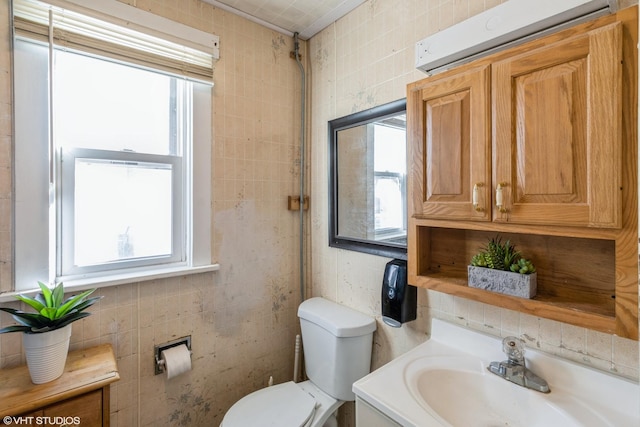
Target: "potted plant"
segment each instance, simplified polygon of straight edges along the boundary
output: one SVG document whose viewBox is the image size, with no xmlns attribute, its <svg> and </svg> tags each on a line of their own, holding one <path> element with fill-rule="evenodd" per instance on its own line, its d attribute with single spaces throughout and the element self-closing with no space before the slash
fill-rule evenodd
<svg viewBox="0 0 640 427">
<path fill-rule="evenodd" d="M 86 298 L 96 290 L 91 289 L 64 299 L 64 289 L 62 281 L 51 289 L 42 282 L 38 282 L 41 290 L 35 297 L 20 294 L 15 297 L 34 309 L 37 313 L 32 313 L 6 307 L 0 307 L 2 311 L 9 313 L 20 324 L 10 326 L 0 329 L 0 333 L 23 332 L 23 345 L 32 382 L 38 384 L 49 382 L 61 376 L 65 366 L 71 333 L 71 323 L 91 315 L 85 310 L 103 297 Z"/>
<path fill-rule="evenodd" d="M 534 298 L 537 288 L 537 275 L 535 267 L 531 261 L 522 257 L 513 244 L 508 239 L 504 244 L 498 236 L 489 241 L 488 245 L 473 257 L 470 266 L 468 266 L 469 286 L 524 298 Z"/>
</svg>

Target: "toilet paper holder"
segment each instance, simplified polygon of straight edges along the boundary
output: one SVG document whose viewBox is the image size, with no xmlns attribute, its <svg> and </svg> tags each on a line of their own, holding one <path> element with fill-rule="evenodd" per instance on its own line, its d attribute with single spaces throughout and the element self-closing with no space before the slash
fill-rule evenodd
<svg viewBox="0 0 640 427">
<path fill-rule="evenodd" d="M 162 351 L 166 350 L 173 347 L 179 346 L 184 344 L 188 349 L 191 355 L 191 336 L 189 335 L 169 342 L 154 346 L 155 370 L 155 375 L 161 374 L 165 372 L 165 362 L 162 358 Z"/>
</svg>

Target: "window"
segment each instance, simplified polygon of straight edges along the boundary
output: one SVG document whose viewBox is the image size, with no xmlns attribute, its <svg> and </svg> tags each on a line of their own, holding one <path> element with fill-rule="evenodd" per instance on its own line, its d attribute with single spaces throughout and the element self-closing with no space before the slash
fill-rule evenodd
<svg viewBox="0 0 640 427">
<path fill-rule="evenodd" d="M 64 51 L 55 51 L 53 79 L 54 145 L 61 179 L 56 191 L 56 201 L 60 204 L 58 277 L 145 265 L 154 265 L 185 261 L 184 245 L 185 221 L 183 211 L 186 189 L 183 169 L 185 149 L 191 146 L 187 123 L 193 122 L 189 102 L 192 83 L 158 73 Z"/>
<path fill-rule="evenodd" d="M 51 46 L 34 35 L 39 31 L 25 32 L 18 22 L 25 13 L 21 6 L 50 8 L 43 3 L 17 0 L 14 66 L 15 101 L 16 265 L 16 289 L 31 289 L 41 280 L 99 284 L 181 273 L 188 269 L 212 269 L 209 238 L 210 211 L 211 83 L 166 71 L 167 66 L 152 67 L 147 56 L 145 65 L 127 58 L 136 56 L 129 51 L 124 59 L 106 55 L 97 55 L 89 49 L 61 47 L 55 42 Z M 193 203 L 198 203 L 199 212 L 194 214 Z M 204 73 L 198 68 L 198 77 Z"/>
</svg>

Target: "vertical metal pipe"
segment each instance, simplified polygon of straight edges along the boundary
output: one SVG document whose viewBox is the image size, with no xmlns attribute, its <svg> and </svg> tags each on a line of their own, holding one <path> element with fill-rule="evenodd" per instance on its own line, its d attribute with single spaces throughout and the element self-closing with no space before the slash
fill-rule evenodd
<svg viewBox="0 0 640 427">
<path fill-rule="evenodd" d="M 300 130 L 300 158 L 299 162 L 300 166 L 300 192 L 299 227 L 299 259 L 300 293 L 300 302 L 304 301 L 305 297 L 305 279 L 304 275 L 305 271 L 304 266 L 305 261 L 304 240 L 304 208 L 305 172 L 305 133 L 306 103 L 305 99 L 306 79 L 304 68 L 300 60 L 298 31 L 294 35 L 294 56 L 300 70 L 301 76 L 301 107 Z"/>
</svg>

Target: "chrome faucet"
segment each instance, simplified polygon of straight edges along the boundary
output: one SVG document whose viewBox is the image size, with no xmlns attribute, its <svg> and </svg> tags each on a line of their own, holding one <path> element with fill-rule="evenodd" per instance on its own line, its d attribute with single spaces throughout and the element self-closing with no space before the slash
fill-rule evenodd
<svg viewBox="0 0 640 427">
<path fill-rule="evenodd" d="M 546 381 L 532 372 L 526 367 L 526 363 L 524 355 L 525 350 L 522 340 L 516 337 L 508 336 L 502 340 L 503 350 L 507 356 L 508 360 L 500 362 L 491 362 L 487 369 L 491 372 L 509 381 L 524 387 L 548 394 L 550 390 Z"/>
</svg>

